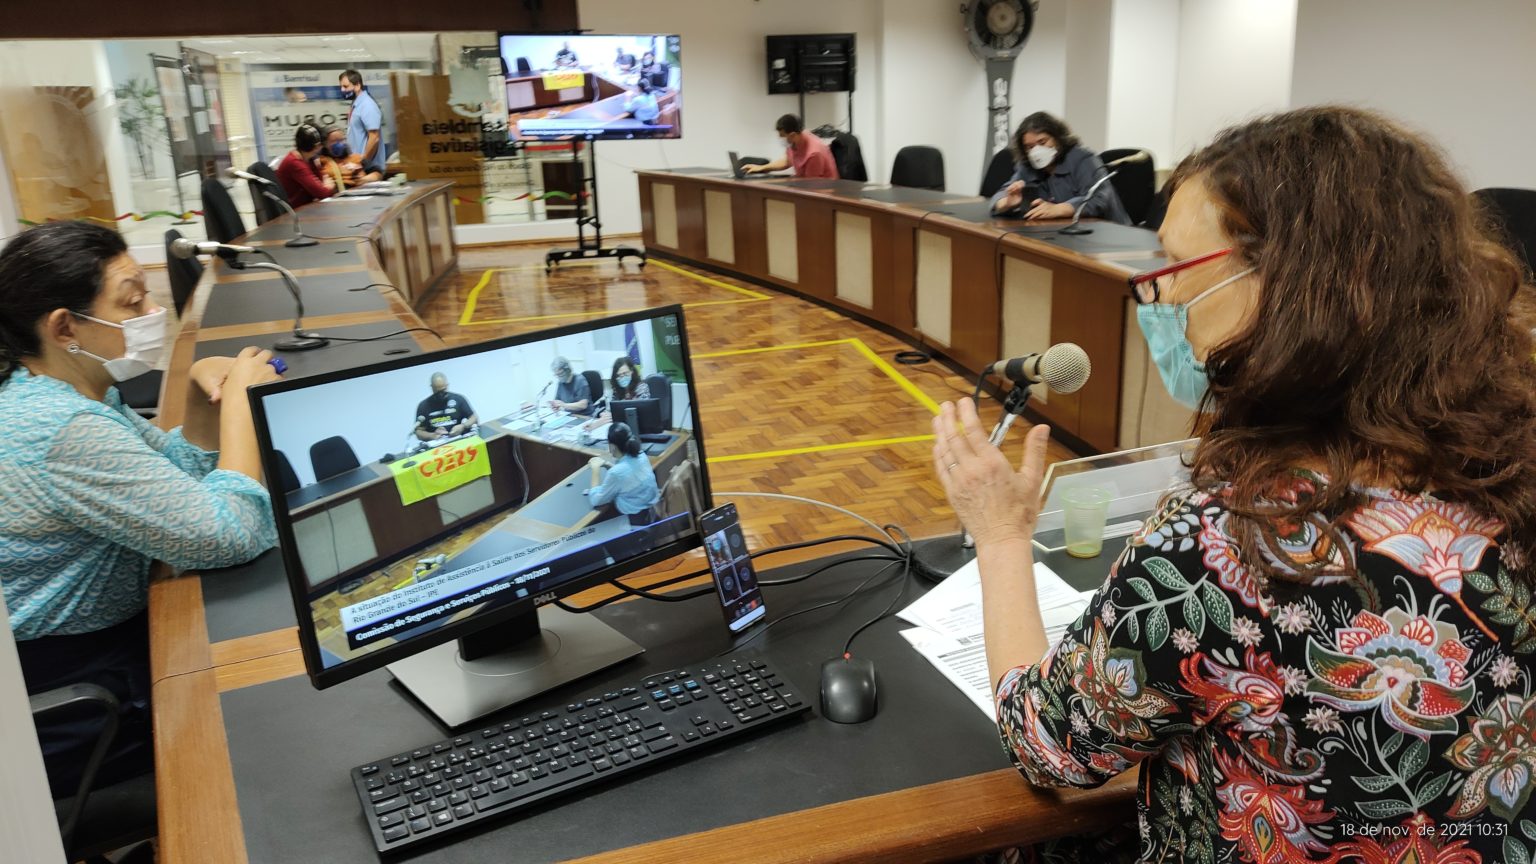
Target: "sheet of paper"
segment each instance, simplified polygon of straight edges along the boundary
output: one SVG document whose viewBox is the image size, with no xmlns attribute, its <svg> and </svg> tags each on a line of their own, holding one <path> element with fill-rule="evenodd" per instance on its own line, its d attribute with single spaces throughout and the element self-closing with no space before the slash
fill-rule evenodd
<svg viewBox="0 0 1536 864">
<path fill-rule="evenodd" d="M 992 722 L 996 722 L 983 644 L 963 645 L 943 635 L 921 627 L 900 631 L 918 653 L 926 659 L 948 680 L 963 692 L 983 713 Z"/>
</svg>

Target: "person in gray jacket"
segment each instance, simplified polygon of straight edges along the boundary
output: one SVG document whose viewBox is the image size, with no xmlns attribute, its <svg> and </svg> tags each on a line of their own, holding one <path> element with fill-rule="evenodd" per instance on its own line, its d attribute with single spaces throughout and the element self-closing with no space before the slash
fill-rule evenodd
<svg viewBox="0 0 1536 864">
<path fill-rule="evenodd" d="M 1081 145 L 1064 122 L 1047 112 L 1035 112 L 1024 118 L 1011 140 L 1016 160 L 1016 169 L 1011 179 L 991 198 L 992 210 L 996 216 L 1029 219 L 1057 219 L 1072 218 L 1078 207 L 1082 206 L 1081 218 L 1098 218 L 1129 225 L 1131 221 L 1110 182 L 1104 183 L 1087 199 L 1088 192 L 1107 172 L 1096 153 Z"/>
</svg>

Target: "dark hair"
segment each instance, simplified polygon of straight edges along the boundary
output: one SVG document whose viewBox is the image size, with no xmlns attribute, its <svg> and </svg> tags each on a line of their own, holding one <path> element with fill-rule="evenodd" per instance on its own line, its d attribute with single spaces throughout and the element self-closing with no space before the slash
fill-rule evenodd
<svg viewBox="0 0 1536 864">
<path fill-rule="evenodd" d="M 1223 231 L 1234 245 L 1233 267 L 1254 267 L 1258 285 L 1254 322 L 1212 351 L 1207 360 L 1210 387 L 1199 423 L 1203 437 L 1191 460 L 1194 486 L 1226 497 L 1245 561 L 1266 579 L 1305 569 L 1279 551 L 1277 519 L 1294 529 L 1310 524 L 1327 537 L 1363 501 L 1349 486 L 1389 476 L 1403 493 L 1433 492 L 1509 527 L 1505 566 L 1529 578 L 1536 514 L 1536 378 L 1532 288 L 1512 253 L 1501 245 L 1437 147 L 1378 113 L 1327 105 L 1268 116 L 1227 130 L 1178 166 L 1169 188 L 1199 177 L 1214 199 Z M 1332 483 L 1297 501 L 1279 495 L 1296 465 L 1321 459 Z"/>
<path fill-rule="evenodd" d="M 607 438 L 608 442 L 622 453 L 629 456 L 639 456 L 642 449 L 641 441 L 632 432 L 627 424 L 620 422 L 611 422 Z"/>
<path fill-rule="evenodd" d="M 784 134 L 791 134 L 803 132 L 803 125 L 801 119 L 797 116 L 793 114 L 785 114 L 778 119 L 775 126 L 777 132 Z"/>
<path fill-rule="evenodd" d="M 642 76 L 637 80 L 637 88 L 643 93 L 650 93 L 654 86 L 648 77 Z"/>
<path fill-rule="evenodd" d="M 613 387 L 614 398 L 630 399 L 638 388 L 639 380 L 639 369 L 628 356 L 620 356 L 614 361 L 610 377 L 610 382 Z M 617 382 L 617 376 L 620 369 L 628 367 L 631 371 L 631 382 L 629 388 L 621 388 Z"/>
<path fill-rule="evenodd" d="M 338 79 L 345 78 L 350 84 L 361 89 L 366 90 L 361 73 L 355 69 L 347 69 L 338 76 Z"/>
<path fill-rule="evenodd" d="M 320 146 L 324 141 L 322 134 L 314 125 L 304 123 L 297 128 L 295 136 L 295 149 L 302 153 Z"/>
<path fill-rule="evenodd" d="M 0 380 L 7 376 L 22 358 L 39 356 L 42 347 L 37 334 L 38 322 L 60 307 L 87 315 L 101 288 L 106 264 L 129 250 L 119 232 L 83 221 L 68 221 L 42 225 L 20 232 L 0 252 Z"/>
<path fill-rule="evenodd" d="M 1065 122 L 1046 112 L 1040 111 L 1026 116 L 1015 131 L 1010 143 L 1013 154 L 1017 162 L 1027 162 L 1027 149 L 1023 143 L 1024 135 L 1030 132 L 1049 135 L 1057 142 L 1056 162 L 1059 163 L 1066 155 L 1080 143 Z"/>
</svg>

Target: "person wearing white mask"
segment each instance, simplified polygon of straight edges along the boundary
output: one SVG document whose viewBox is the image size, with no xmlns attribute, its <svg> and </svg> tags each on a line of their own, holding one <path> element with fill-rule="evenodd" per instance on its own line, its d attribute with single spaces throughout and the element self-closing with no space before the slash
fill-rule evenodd
<svg viewBox="0 0 1536 864">
<path fill-rule="evenodd" d="M 163 432 L 123 405 L 114 384 L 155 368 L 167 341 L 167 313 L 150 299 L 143 272 L 114 230 L 79 221 L 49 224 L 21 232 L 0 251 L 0 422 L 6 430 L 0 449 L 0 578 L 29 693 L 76 683 L 94 683 L 112 691 L 121 704 L 119 732 L 97 779 L 109 783 L 152 770 L 146 606 L 151 562 L 158 559 L 176 568 L 216 568 L 246 562 L 276 544 L 275 518 L 264 486 L 245 387 L 276 379 L 269 353 L 248 347 L 237 358 L 209 357 L 192 364 L 185 427 Z M 54 795 L 74 794 L 95 731 L 77 721 L 38 728 Z"/>
<path fill-rule="evenodd" d="M 1019 770 L 1035 785 L 1091 787 L 1138 767 L 1136 861 L 1510 861 L 1506 841 L 1531 810 L 1536 663 L 1529 594 L 1536 583 L 1536 290 L 1437 146 L 1380 114 L 1346 107 L 1319 106 L 1263 117 L 1226 130 L 1186 159 L 1169 180 L 1170 206 L 1159 231 L 1168 265 L 1127 279 L 1152 359 L 1171 394 L 1197 411 L 1186 469 L 1112 563 L 1081 617 L 1051 646 L 1040 624 L 1031 539 L 1040 514 L 1048 428 L 1029 429 L 1020 471 L 989 440 L 971 401 L 944 405 L 935 423 L 934 468 L 957 515 L 975 539 L 985 623 L 985 649 L 1000 738 Z"/>
<path fill-rule="evenodd" d="M 1082 218 L 1098 218 L 1129 225 L 1131 221 L 1110 182 L 1102 183 L 1089 200 L 1088 191 L 1107 174 L 1104 165 L 1097 155 L 1080 143 L 1063 121 L 1046 112 L 1036 112 L 1024 118 L 1011 140 L 1017 167 L 1012 177 L 991 199 L 993 213 L 999 216 L 1029 219 L 1071 219 L 1079 206 Z"/>
</svg>

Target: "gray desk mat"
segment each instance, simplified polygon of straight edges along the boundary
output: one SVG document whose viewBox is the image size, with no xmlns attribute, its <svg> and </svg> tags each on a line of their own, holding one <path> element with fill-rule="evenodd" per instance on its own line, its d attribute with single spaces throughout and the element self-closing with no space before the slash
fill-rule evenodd
<svg viewBox="0 0 1536 864">
<path fill-rule="evenodd" d="M 296 622 L 293 604 L 281 555 L 278 549 L 272 548 L 256 559 L 241 566 L 203 572 L 201 576 L 206 625 L 210 642 L 225 641 L 294 626 Z"/>
<path fill-rule="evenodd" d="M 411 334 L 401 334 L 369 342 L 334 342 L 320 349 L 296 352 L 274 352 L 285 360 L 288 368 L 284 377 L 289 379 L 362 366 L 390 359 L 422 353 Z M 246 346 L 269 348 L 275 342 L 291 336 L 290 332 L 197 342 L 194 359 L 210 356 L 233 356 Z M 402 322 L 390 320 L 375 323 L 321 328 L 322 335 L 357 339 L 380 336 L 402 330 Z"/>
<path fill-rule="evenodd" d="M 263 251 L 280 265 L 290 270 L 299 270 L 334 267 L 360 267 L 363 263 L 359 253 L 359 240 L 344 240 L 322 241 L 313 246 L 292 248 L 280 245 L 261 247 Z M 264 272 L 235 270 L 220 258 L 215 258 L 217 272 L 223 275 L 247 272 Z M 247 253 L 241 259 L 248 261 L 261 261 L 268 260 L 263 255 Z"/>
<path fill-rule="evenodd" d="M 293 314 L 295 301 L 281 278 L 272 273 L 273 278 L 254 281 L 219 283 L 213 285 L 200 327 L 216 327 L 282 319 Z M 385 310 L 390 306 L 376 287 L 368 287 L 373 280 L 371 272 L 362 271 L 337 274 L 321 274 L 297 277 L 307 316 L 316 316 Z"/>
<path fill-rule="evenodd" d="M 367 236 L 376 220 L 388 207 L 387 203 L 381 206 L 371 207 L 374 202 L 370 199 L 339 205 L 329 210 L 315 211 L 310 208 L 301 208 L 301 225 L 307 235 L 319 240 L 354 240 Z M 286 241 L 294 236 L 291 221 L 286 219 L 272 221 L 257 227 L 243 236 L 241 241 Z"/>
<path fill-rule="evenodd" d="M 993 215 L 990 202 L 982 200 L 971 202 L 930 202 L 914 203 L 914 208 L 931 213 L 947 215 L 965 221 L 983 224 L 998 221 Z M 1018 220 L 1006 220 L 1015 222 Z"/>
<path fill-rule="evenodd" d="M 1082 235 L 1067 235 L 1059 232 L 1060 225 L 1054 226 L 1040 225 L 1016 229 L 1017 234 L 1087 255 L 1111 253 L 1144 252 L 1150 257 L 1161 253 L 1161 244 L 1155 232 L 1147 228 L 1120 225 L 1110 222 L 1084 222 L 1083 227 L 1092 229 L 1091 233 Z"/>
<path fill-rule="evenodd" d="M 682 175 L 728 175 L 731 173 L 729 168 L 714 168 L 698 166 L 691 166 L 689 167 L 683 167 L 663 169 L 663 173 L 668 173 Z"/>
<path fill-rule="evenodd" d="M 890 618 L 862 633 L 853 650 L 877 663 L 880 713 L 865 724 L 843 726 L 812 716 L 637 777 L 604 786 L 400 860 L 442 862 L 555 861 L 1007 767 L 993 724 L 898 636 L 906 624 Z M 253 862 L 324 861 L 333 864 L 377 861 L 349 775 L 352 766 L 438 740 L 445 734 L 379 670 L 326 691 L 316 691 L 301 677 L 225 692 L 221 701 L 249 858 Z M 728 645 L 718 608 L 709 595 L 686 603 L 631 602 L 612 605 L 595 614 L 648 649 L 639 657 L 484 720 L 501 722 L 532 705 L 564 705 L 575 697 L 635 682 L 654 672 L 699 664 Z M 838 653 L 850 632 L 889 603 L 895 584 L 882 583 L 847 604 L 795 617 L 769 631 L 732 657 L 750 659 L 764 653 L 815 706 L 821 663 Z M 844 595 L 880 564 L 865 561 L 835 569 L 803 583 L 765 589 L 770 617 Z M 805 572 L 810 563 L 774 573 Z"/>
<path fill-rule="evenodd" d="M 961 193 L 905 187 L 891 187 L 884 189 L 837 190 L 833 194 L 838 196 L 877 201 L 886 203 L 909 204 L 944 201 L 972 197 Z"/>
</svg>

